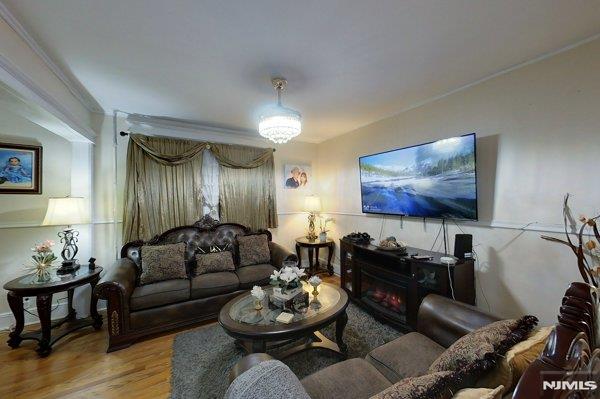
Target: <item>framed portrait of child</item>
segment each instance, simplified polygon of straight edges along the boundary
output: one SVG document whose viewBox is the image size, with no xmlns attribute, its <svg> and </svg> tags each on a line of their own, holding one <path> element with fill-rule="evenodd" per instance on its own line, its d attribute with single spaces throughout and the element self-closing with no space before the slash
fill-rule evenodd
<svg viewBox="0 0 600 399">
<path fill-rule="evenodd" d="M 42 147 L 40 146 L 0 143 L 0 194 L 42 194 Z"/>
</svg>

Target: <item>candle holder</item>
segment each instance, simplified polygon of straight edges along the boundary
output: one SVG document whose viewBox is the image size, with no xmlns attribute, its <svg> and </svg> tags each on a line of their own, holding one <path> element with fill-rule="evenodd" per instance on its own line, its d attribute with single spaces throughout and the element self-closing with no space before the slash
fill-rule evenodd
<svg viewBox="0 0 600 399">
<path fill-rule="evenodd" d="M 316 299 L 319 294 L 318 290 L 318 286 L 322 283 L 322 280 L 316 275 L 309 278 L 308 282 L 313 288 L 312 294 L 315 299 L 316 301 Z"/>
<path fill-rule="evenodd" d="M 265 293 L 260 286 L 255 285 L 252 289 L 251 291 L 251 295 L 254 299 L 254 309 L 258 311 L 262 310 L 263 306 L 262 302 L 265 296 Z"/>
</svg>

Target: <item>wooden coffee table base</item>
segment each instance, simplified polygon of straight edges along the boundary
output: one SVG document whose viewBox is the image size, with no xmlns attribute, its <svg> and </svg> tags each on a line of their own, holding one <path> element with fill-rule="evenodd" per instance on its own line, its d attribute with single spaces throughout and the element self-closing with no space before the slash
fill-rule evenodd
<svg viewBox="0 0 600 399">
<path fill-rule="evenodd" d="M 332 352 L 343 359 L 347 359 L 347 346 L 343 341 L 343 332 L 347 323 L 348 318 L 345 310 L 336 321 L 336 343 L 325 336 L 319 331 L 315 331 L 306 336 L 283 341 L 247 340 L 235 339 L 235 345 L 245 351 L 245 354 L 258 353 L 263 353 L 290 344 L 295 341 L 302 341 L 299 344 L 284 350 L 282 352 L 273 354 L 274 358 L 281 360 L 300 352 L 311 349 L 325 349 Z"/>
</svg>

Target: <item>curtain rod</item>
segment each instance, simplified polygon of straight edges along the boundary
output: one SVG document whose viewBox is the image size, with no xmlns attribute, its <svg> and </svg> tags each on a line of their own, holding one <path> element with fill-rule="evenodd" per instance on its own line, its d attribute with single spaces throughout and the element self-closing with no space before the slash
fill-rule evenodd
<svg viewBox="0 0 600 399">
<path fill-rule="evenodd" d="M 124 131 L 120 131 L 119 134 L 120 136 L 124 137 L 129 135 L 129 133 Z M 273 152 L 276 152 L 276 150 L 277 149 L 273 148 Z"/>
</svg>

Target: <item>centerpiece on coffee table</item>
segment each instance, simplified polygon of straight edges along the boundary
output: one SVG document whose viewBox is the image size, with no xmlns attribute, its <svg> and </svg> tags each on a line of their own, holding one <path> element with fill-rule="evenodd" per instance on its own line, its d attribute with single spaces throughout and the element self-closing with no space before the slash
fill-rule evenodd
<svg viewBox="0 0 600 399">
<path fill-rule="evenodd" d="M 274 286 L 273 293 L 270 298 L 270 302 L 277 307 L 289 310 L 296 309 L 303 304 L 308 307 L 308 292 L 304 291 L 302 285 L 302 277 L 306 276 L 305 271 L 295 266 L 285 266 L 280 270 L 274 271 L 270 278 L 270 283 Z"/>
</svg>

